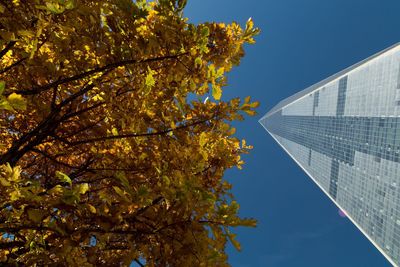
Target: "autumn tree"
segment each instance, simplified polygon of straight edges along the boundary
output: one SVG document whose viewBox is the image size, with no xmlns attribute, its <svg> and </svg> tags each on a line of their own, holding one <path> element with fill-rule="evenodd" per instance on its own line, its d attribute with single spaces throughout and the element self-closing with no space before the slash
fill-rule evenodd
<svg viewBox="0 0 400 267">
<path fill-rule="evenodd" d="M 192 25 L 183 16 L 184 0 L 161 0 L 150 2 L 143 0 L 0 0 L 0 260 L 2 265 L 19 266 L 127 266 L 132 262 L 140 266 L 227 266 L 225 247 L 228 241 L 239 247 L 231 228 L 238 226 L 254 226 L 254 220 L 238 218 L 238 206 L 230 192 L 231 186 L 223 176 L 226 169 L 242 166 L 241 155 L 252 147 L 234 137 L 235 130 L 230 123 L 235 120 L 242 120 L 244 114 L 254 115 L 258 103 L 239 99 L 221 100 L 223 89 L 226 84 L 226 73 L 239 63 L 244 54 L 242 45 L 254 42 L 253 38 L 258 32 L 250 19 L 243 29 L 239 24 L 207 23 Z"/>
</svg>

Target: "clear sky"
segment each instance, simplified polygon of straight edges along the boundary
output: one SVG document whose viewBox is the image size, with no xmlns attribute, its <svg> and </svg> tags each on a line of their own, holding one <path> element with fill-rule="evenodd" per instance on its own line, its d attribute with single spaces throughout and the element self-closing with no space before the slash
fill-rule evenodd
<svg viewBox="0 0 400 267">
<path fill-rule="evenodd" d="M 262 33 L 257 39 L 257 45 L 245 47 L 247 54 L 240 67 L 236 68 L 229 76 L 229 85 L 224 92 L 224 98 L 250 95 L 261 102 L 258 116 L 237 124 L 238 131 L 237 135 L 244 138 L 255 147 L 250 156 L 246 156 L 246 168 L 242 171 L 232 170 L 227 173 L 226 178 L 234 184 L 234 192 L 241 206 L 241 215 L 247 217 L 256 217 L 259 221 L 259 226 L 254 229 L 237 229 L 239 241 L 242 243 L 243 251 L 239 253 L 229 248 L 230 264 L 235 267 L 339 267 L 385 267 L 390 265 L 385 259 L 349 220 L 340 216 L 336 207 L 284 152 L 258 123 L 258 119 L 281 100 L 395 43 L 400 41 L 400 1 L 396 0 L 203 0 L 189 0 L 184 14 L 194 23 L 209 21 L 227 22 L 236 21 L 244 24 L 248 17 L 253 17 L 255 24 L 262 29 Z"/>
</svg>

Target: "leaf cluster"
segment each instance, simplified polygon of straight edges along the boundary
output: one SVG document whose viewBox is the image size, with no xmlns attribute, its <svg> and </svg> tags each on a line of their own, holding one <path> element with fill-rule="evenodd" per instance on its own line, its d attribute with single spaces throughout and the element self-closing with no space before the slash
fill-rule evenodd
<svg viewBox="0 0 400 267">
<path fill-rule="evenodd" d="M 133 261 L 140 265 L 155 266 L 227 266 L 225 247 L 228 240 L 240 250 L 231 227 L 255 225 L 255 220 L 238 217 L 238 206 L 230 192 L 231 186 L 224 177 L 224 172 L 233 167 L 243 167 L 241 155 L 249 152 L 251 146 L 236 138 L 231 122 L 243 119 L 243 115 L 254 115 L 258 103 L 249 98 L 224 100 L 223 89 L 227 84 L 226 73 L 239 63 L 244 54 L 243 45 L 254 42 L 253 38 L 258 32 L 250 19 L 243 30 L 239 24 L 208 23 L 193 25 L 182 15 L 186 1 L 161 0 L 152 2 L 123 0 L 14 0 L 0 2 L 0 262 L 10 265 L 90 266 L 127 266 Z"/>
</svg>

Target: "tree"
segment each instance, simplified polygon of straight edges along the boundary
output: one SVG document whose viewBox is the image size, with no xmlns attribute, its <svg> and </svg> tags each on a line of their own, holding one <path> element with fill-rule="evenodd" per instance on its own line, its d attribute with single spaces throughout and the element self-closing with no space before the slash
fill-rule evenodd
<svg viewBox="0 0 400 267">
<path fill-rule="evenodd" d="M 182 14 L 186 0 L 161 0 L 152 2 L 124 0 L 16 0 L 10 1 L 0 0 L 0 233 L 0 260 L 7 265 L 126 266 L 133 261 L 142 266 L 227 266 L 225 246 L 229 239 L 239 250 L 239 245 L 230 229 L 237 226 L 255 226 L 255 220 L 238 218 L 238 206 L 230 192 L 231 186 L 223 177 L 225 169 L 242 166 L 241 155 L 252 148 L 235 138 L 231 121 L 243 119 L 243 113 L 254 115 L 258 103 L 239 99 L 221 100 L 222 89 L 226 84 L 226 73 L 239 64 L 245 43 L 254 43 L 253 37 L 259 32 L 250 19 L 243 30 L 238 24 L 206 23 L 194 26 Z"/>
</svg>

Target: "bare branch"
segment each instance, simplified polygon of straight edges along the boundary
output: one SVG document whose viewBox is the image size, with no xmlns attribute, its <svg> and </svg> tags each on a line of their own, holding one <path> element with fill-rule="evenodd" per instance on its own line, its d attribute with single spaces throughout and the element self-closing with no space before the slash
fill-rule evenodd
<svg viewBox="0 0 400 267">
<path fill-rule="evenodd" d="M 145 267 L 145 265 L 141 263 L 138 259 L 133 260 L 141 267 Z"/>
</svg>

